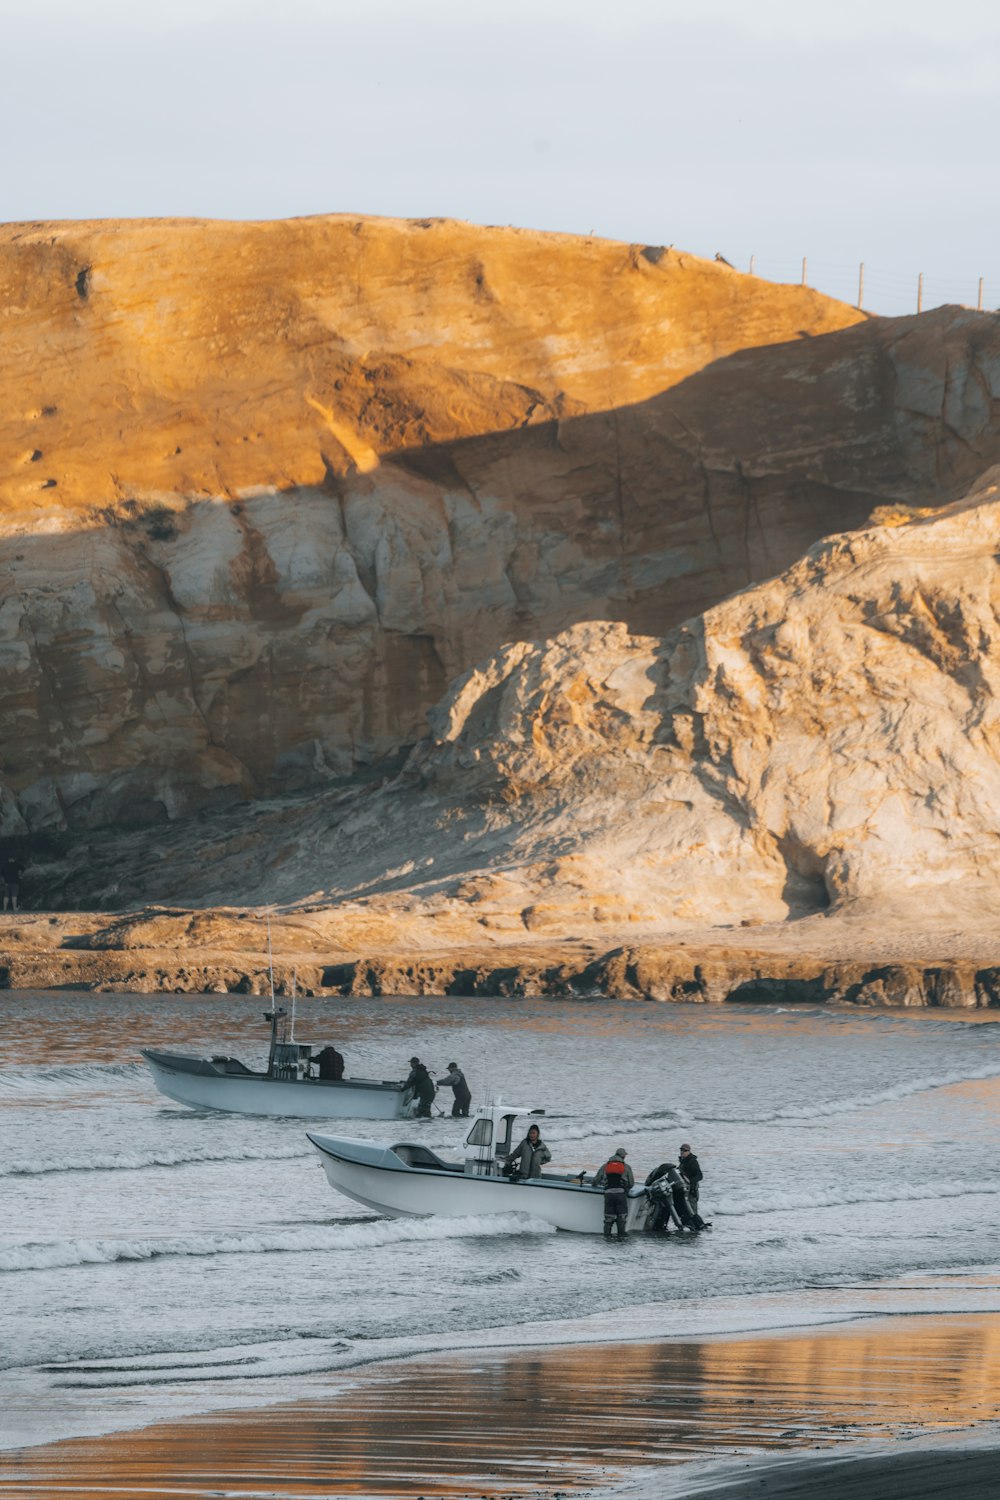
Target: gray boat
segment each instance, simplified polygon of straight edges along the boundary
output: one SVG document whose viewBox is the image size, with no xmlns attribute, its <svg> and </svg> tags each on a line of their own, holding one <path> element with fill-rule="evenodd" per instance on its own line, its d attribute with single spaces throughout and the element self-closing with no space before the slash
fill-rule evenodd
<svg viewBox="0 0 1000 1500">
<path fill-rule="evenodd" d="M 314 1076 L 316 1047 L 295 1040 L 286 1008 L 273 1005 L 263 1018 L 271 1023 L 271 1042 L 266 1070 L 256 1071 L 236 1058 L 223 1055 L 201 1058 L 141 1048 L 158 1090 L 175 1101 L 193 1107 L 248 1114 L 302 1118 L 387 1119 L 403 1118 L 410 1113 L 410 1099 L 401 1081 L 360 1078 L 331 1079 Z"/>
</svg>

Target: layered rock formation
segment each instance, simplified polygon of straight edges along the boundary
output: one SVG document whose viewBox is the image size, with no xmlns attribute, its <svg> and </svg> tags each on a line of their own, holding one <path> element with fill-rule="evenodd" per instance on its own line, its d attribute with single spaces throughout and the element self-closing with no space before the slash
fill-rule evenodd
<svg viewBox="0 0 1000 1500">
<path fill-rule="evenodd" d="M 633 942 L 700 925 L 779 922 L 824 913 L 891 926 L 992 923 L 1000 906 L 1000 651 L 1000 469 L 972 495 L 939 515 L 825 539 L 782 575 L 744 591 L 660 638 L 633 636 L 619 623 L 589 622 L 542 643 L 511 643 L 460 679 L 431 715 L 432 732 L 393 780 L 379 787 L 260 806 L 252 819 L 236 815 L 140 836 L 95 840 L 61 871 L 67 898 L 89 881 L 91 899 L 168 900 L 209 905 L 240 891 L 247 899 L 295 905 L 312 953 L 373 951 L 390 941 L 411 951 L 578 935 L 593 945 L 607 932 L 631 933 Z M 217 943 L 236 918 L 129 915 L 109 933 L 109 947 Z"/>
<path fill-rule="evenodd" d="M 270 922 L 278 956 L 271 961 L 261 914 L 253 911 L 205 913 L 163 909 L 144 913 L 137 922 L 91 917 L 22 916 L 5 928 L 0 955 L 0 989 L 90 989 L 131 993 L 206 993 L 269 994 L 272 977 L 278 995 L 452 995 L 466 997 L 579 996 L 689 1003 L 837 1004 L 864 1007 L 976 1010 L 1000 1007 L 1000 939 L 979 931 L 949 932 L 929 923 L 924 931 L 824 924 L 822 930 L 810 921 L 746 933 L 701 929 L 610 949 L 581 940 L 486 941 L 433 952 L 414 952 L 407 933 L 370 927 L 368 949 L 362 956 L 331 961 L 341 937 L 313 913 L 275 912 Z"/>
<path fill-rule="evenodd" d="M 1000 905 L 1000 469 L 971 496 L 933 518 L 826 539 L 784 574 L 735 596 L 661 638 L 635 637 L 619 624 L 587 623 L 542 643 L 513 643 L 461 680 L 431 717 L 433 737 L 412 756 L 398 781 L 324 827 L 306 829 L 274 873 L 276 894 L 301 898 L 322 869 L 330 896 L 368 890 L 382 905 L 458 911 L 471 905 L 482 919 L 531 931 L 586 931 L 601 923 L 654 930 L 706 921 L 773 921 L 825 910 L 911 920 L 931 907 L 937 921 L 994 917 Z M 400 869 L 399 851 L 409 849 L 413 863 Z"/>
<path fill-rule="evenodd" d="M 279 801 L 143 833 L 96 834 L 48 876 L 57 897 L 124 905 L 121 917 L 22 918 L 5 929 L 0 984 L 85 983 L 103 987 L 260 990 L 266 983 L 261 905 L 274 903 L 279 986 L 287 991 L 294 966 L 300 987 L 349 993 L 610 994 L 699 1001 L 770 999 L 954 1007 L 1000 1006 L 1000 838 L 996 828 L 1000 795 L 1000 470 L 992 471 L 973 495 L 937 515 L 822 540 L 784 574 L 743 592 L 659 638 L 632 636 L 620 623 L 585 623 L 543 643 L 512 643 L 464 676 L 432 713 L 432 733 L 385 785 Z M 223 905 L 237 890 L 250 905 L 241 910 Z M 181 905 L 135 908 L 165 898 Z"/>
<path fill-rule="evenodd" d="M 940 504 L 1000 454 L 993 404 L 1000 385 L 998 320 L 954 309 L 885 325 L 801 288 L 778 288 L 669 250 L 428 221 L 411 223 L 335 218 L 257 225 L 175 223 L 11 226 L 0 233 L 3 357 L 0 367 L 0 712 L 0 832 L 166 820 L 215 803 L 335 782 L 415 741 L 448 681 L 503 643 L 543 638 L 583 620 L 619 622 L 547 649 L 545 672 L 584 650 L 618 661 L 629 630 L 656 633 L 788 563 L 821 534 L 859 524 L 879 503 Z M 793 852 L 787 865 L 810 890 L 828 870 Z M 777 911 L 781 898 L 754 876 L 755 902 Z M 532 663 L 523 643 L 502 661 Z"/>
</svg>

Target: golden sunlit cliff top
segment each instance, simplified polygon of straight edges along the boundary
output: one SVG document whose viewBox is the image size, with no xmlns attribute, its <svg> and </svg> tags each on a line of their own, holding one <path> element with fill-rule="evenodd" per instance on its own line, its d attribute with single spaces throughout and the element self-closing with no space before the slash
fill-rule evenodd
<svg viewBox="0 0 1000 1500">
<path fill-rule="evenodd" d="M 333 215 L 264 223 L 162 220 L 7 225 L 0 229 L 0 285 L 4 355 L 0 371 L 0 509 L 7 524 L 38 530 L 133 497 L 235 495 L 260 486 L 280 489 L 323 482 L 328 473 L 369 472 L 386 453 L 641 402 L 734 351 L 847 328 L 865 315 L 803 287 L 773 285 L 669 248 L 432 219 L 413 221 Z"/>
</svg>

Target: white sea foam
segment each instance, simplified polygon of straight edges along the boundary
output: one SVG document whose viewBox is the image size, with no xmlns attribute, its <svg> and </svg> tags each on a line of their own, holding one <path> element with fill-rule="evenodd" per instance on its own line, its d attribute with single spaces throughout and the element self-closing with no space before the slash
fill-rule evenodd
<svg viewBox="0 0 1000 1500">
<path fill-rule="evenodd" d="M 294 1160 L 307 1158 L 313 1153 L 308 1149 L 293 1149 L 276 1147 L 272 1150 L 250 1150 L 238 1153 L 193 1147 L 182 1150 L 167 1149 L 131 1152 L 92 1153 L 85 1157 L 51 1157 L 29 1158 L 5 1163 L 0 1169 L 0 1177 L 18 1177 L 77 1172 L 106 1171 L 134 1171 L 154 1167 L 171 1167 L 211 1163 Z"/>
<path fill-rule="evenodd" d="M 600 1150 L 606 1150 L 606 1140 L 674 1127 L 680 1117 L 673 1110 L 635 1115 L 547 1115 L 537 1121 L 546 1142 L 555 1153 L 563 1144 L 598 1140 L 602 1142 Z M 453 1153 L 471 1121 L 450 1121 L 447 1133 L 439 1129 L 422 1130 L 418 1140 L 436 1150 Z M 404 1133 L 408 1122 L 395 1122 L 400 1131 Z M 456 1124 L 462 1129 L 462 1136 L 455 1135 Z M 526 1119 L 522 1116 L 521 1131 L 525 1129 Z M 445 1122 L 438 1120 L 433 1123 L 439 1127 Z"/>
<path fill-rule="evenodd" d="M 788 1105 L 774 1111 L 755 1115 L 699 1114 L 698 1118 L 702 1123 L 733 1124 L 765 1124 L 785 1121 L 804 1122 L 850 1113 L 884 1104 L 898 1102 L 918 1094 L 969 1083 L 1000 1078 L 1000 1069 L 995 1064 L 984 1068 L 945 1075 L 908 1080 L 884 1089 L 865 1094 L 830 1100 L 808 1105 Z"/>
<path fill-rule="evenodd" d="M 338 1346 L 317 1350 L 303 1350 L 299 1343 L 295 1354 L 290 1350 L 278 1357 L 261 1360 L 252 1357 L 226 1364 L 209 1363 L 203 1366 L 165 1368 L 162 1373 L 122 1369 L 101 1374 L 92 1372 L 78 1375 L 71 1372 L 54 1382 L 59 1388 L 100 1390 L 161 1385 L 180 1388 L 186 1383 L 210 1383 L 271 1380 L 322 1373 L 367 1364 L 371 1357 L 367 1350 L 362 1354 L 337 1353 Z"/>
<path fill-rule="evenodd" d="M 309 1146 L 293 1149 L 277 1145 L 272 1149 L 252 1149 L 237 1152 L 195 1147 L 89 1153 L 85 1156 L 41 1156 L 9 1160 L 0 1165 L 0 1178 L 98 1171 L 134 1171 L 154 1167 L 171 1167 L 212 1163 L 295 1160 L 308 1158 L 312 1154 Z M 554 1149 L 565 1142 L 578 1142 L 604 1137 L 635 1134 L 659 1128 L 675 1117 L 666 1113 L 621 1118 L 601 1117 L 585 1121 L 570 1117 L 554 1117 L 544 1123 L 547 1137 Z M 453 1152 L 456 1145 L 455 1132 L 450 1130 L 446 1136 L 437 1131 L 419 1137 L 435 1148 Z M 404 1135 L 406 1122 L 395 1122 Z"/>
<path fill-rule="evenodd" d="M 678 1117 L 672 1110 L 640 1115 L 618 1115 L 597 1116 L 586 1118 L 553 1116 L 541 1122 L 545 1138 L 551 1146 L 567 1141 L 579 1141 L 602 1137 L 636 1134 L 658 1129 L 676 1121 Z"/>
<path fill-rule="evenodd" d="M 528 1216 L 513 1213 L 452 1218 L 403 1219 L 377 1219 L 346 1225 L 305 1225 L 297 1228 L 249 1231 L 237 1234 L 164 1236 L 133 1239 L 99 1239 L 25 1243 L 0 1250 L 0 1272 L 18 1272 L 64 1268 L 81 1265 L 150 1260 L 165 1257 L 205 1258 L 221 1255 L 362 1251 L 396 1243 L 556 1233 L 552 1225 Z"/>
<path fill-rule="evenodd" d="M 738 1217 L 753 1215 L 769 1215 L 779 1211 L 791 1211 L 860 1205 L 873 1210 L 881 1205 L 900 1202 L 925 1201 L 929 1204 L 950 1198 L 968 1199 L 973 1196 L 1000 1197 L 1000 1189 L 984 1189 L 981 1184 L 967 1183 L 896 1185 L 889 1189 L 881 1189 L 875 1184 L 866 1182 L 859 1187 L 849 1187 L 811 1192 L 772 1192 L 764 1199 L 756 1197 L 751 1202 L 724 1195 L 711 1200 L 711 1216 Z"/>
</svg>

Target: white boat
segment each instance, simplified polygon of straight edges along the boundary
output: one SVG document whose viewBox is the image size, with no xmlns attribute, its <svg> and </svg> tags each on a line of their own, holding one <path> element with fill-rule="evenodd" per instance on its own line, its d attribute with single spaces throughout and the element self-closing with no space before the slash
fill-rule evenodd
<svg viewBox="0 0 1000 1500">
<path fill-rule="evenodd" d="M 536 1123 L 543 1111 L 499 1103 L 478 1109 L 466 1137 L 464 1159 L 446 1160 L 422 1143 L 404 1142 L 389 1146 L 375 1141 L 306 1134 L 320 1156 L 330 1185 L 350 1199 L 389 1216 L 433 1216 L 459 1217 L 518 1212 L 545 1220 L 560 1229 L 599 1235 L 603 1230 L 603 1192 L 584 1180 L 585 1173 L 546 1172 L 529 1179 L 512 1179 L 502 1173 L 502 1160 L 511 1152 L 514 1124 L 521 1115 Z M 627 1231 L 644 1227 L 648 1201 L 644 1187 L 635 1187 L 629 1196 Z"/>
<path fill-rule="evenodd" d="M 312 1076 L 314 1046 L 296 1041 L 287 1031 L 287 1010 L 273 1005 L 263 1016 L 271 1022 L 271 1043 L 266 1071 L 255 1071 L 233 1057 L 217 1055 L 207 1059 L 141 1048 L 159 1092 L 178 1102 L 193 1107 L 249 1114 L 318 1119 L 397 1119 L 409 1114 L 410 1101 L 402 1082 L 357 1078 L 326 1079 Z"/>
</svg>

